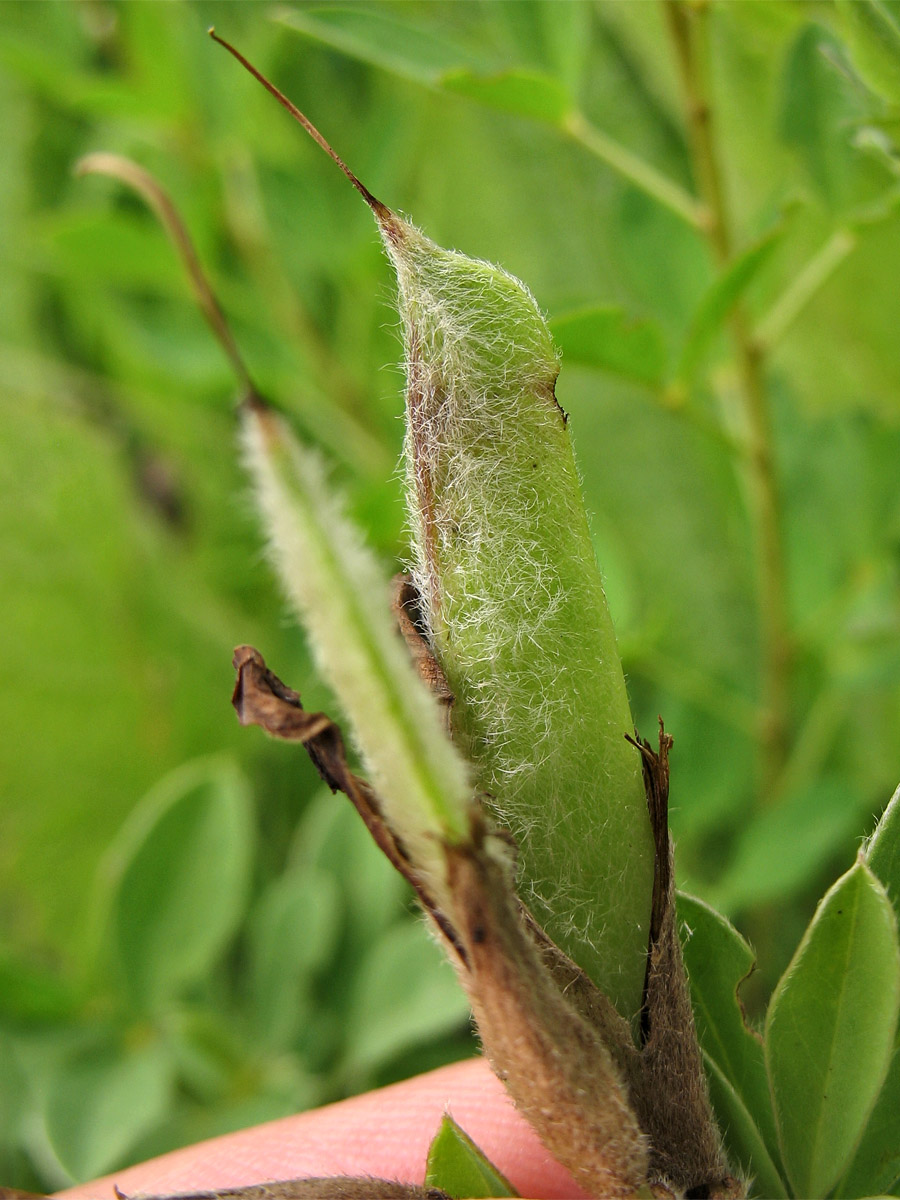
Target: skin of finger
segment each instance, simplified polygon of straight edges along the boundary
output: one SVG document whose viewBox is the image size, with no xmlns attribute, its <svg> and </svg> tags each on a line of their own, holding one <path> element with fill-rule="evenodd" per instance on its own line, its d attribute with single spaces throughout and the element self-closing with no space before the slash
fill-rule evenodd
<svg viewBox="0 0 900 1200">
<path fill-rule="evenodd" d="M 371 1175 L 422 1184 L 428 1147 L 443 1114 L 448 1111 L 512 1183 L 521 1196 L 552 1200 L 587 1200 L 564 1169 L 549 1156 L 528 1124 L 516 1113 L 503 1088 L 483 1059 L 470 1059 L 374 1092 L 188 1147 L 59 1194 L 65 1200 L 112 1200 L 114 1183 L 123 1193 L 164 1194 L 237 1186 L 269 1180 L 334 1175 Z"/>
</svg>

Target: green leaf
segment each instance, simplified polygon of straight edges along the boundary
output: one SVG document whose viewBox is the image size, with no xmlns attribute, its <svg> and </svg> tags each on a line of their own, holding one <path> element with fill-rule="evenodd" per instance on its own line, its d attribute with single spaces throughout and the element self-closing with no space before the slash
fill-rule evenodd
<svg viewBox="0 0 900 1200">
<path fill-rule="evenodd" d="M 875 92 L 896 104 L 900 104 L 900 25 L 888 5 L 879 0 L 835 0 L 843 31 L 849 45 L 853 64 L 867 86 Z"/>
<path fill-rule="evenodd" d="M 776 228 L 744 250 L 713 283 L 703 296 L 691 320 L 689 331 L 678 362 L 676 377 L 680 384 L 688 387 L 710 346 L 731 311 L 768 261 L 783 236 L 783 229 Z"/>
<path fill-rule="evenodd" d="M 340 927 L 341 908 L 338 888 L 334 875 L 305 866 L 300 870 L 292 869 L 269 885 L 251 917 L 249 948 L 249 983 L 252 1005 L 252 1035 L 267 1047 L 288 1047 L 296 1036 L 307 1004 L 313 975 L 327 963 L 336 950 Z"/>
<path fill-rule="evenodd" d="M 771 1157 L 776 1154 L 776 1136 L 761 1038 L 747 1027 L 738 993 L 741 982 L 754 970 L 755 956 L 750 946 L 724 917 L 702 901 L 680 892 L 677 898 L 677 909 L 682 931 L 683 953 L 689 978 L 696 1023 L 702 1048 L 734 1093 L 734 1103 L 727 1091 L 718 1090 L 732 1108 L 737 1103 L 748 1113 L 743 1124 L 726 1119 L 720 1112 L 729 1152 L 753 1174 L 761 1178 L 771 1174 Z M 765 1162 L 756 1161 L 760 1143 L 768 1145 Z M 757 1142 L 748 1134 L 747 1120 L 757 1131 Z"/>
<path fill-rule="evenodd" d="M 438 1131 L 429 1148 L 426 1167 L 425 1186 L 444 1189 L 451 1197 L 469 1200 L 496 1197 L 515 1197 L 519 1195 L 509 1182 L 490 1162 L 472 1140 L 449 1115 L 444 1115 Z"/>
<path fill-rule="evenodd" d="M 112 941 L 128 992 L 141 1010 L 157 1009 L 207 973 L 235 931 L 243 912 L 252 859 L 253 829 L 249 790 L 240 772 L 226 759 L 209 759 L 189 764 L 168 775 L 141 801 L 110 851 L 108 862 L 110 881 L 108 904 Z"/>
<path fill-rule="evenodd" d="M 849 112 L 840 77 L 822 51 L 837 48 L 834 39 L 820 26 L 810 23 L 803 28 L 789 51 L 785 67 L 780 127 L 783 140 L 797 152 L 809 175 L 827 204 L 832 208 L 837 206 L 845 189 L 850 155 L 846 137 L 837 136 Z"/>
<path fill-rule="evenodd" d="M 155 1041 L 132 1051 L 115 1044 L 84 1049 L 63 1063 L 51 1080 L 44 1115 L 47 1136 L 60 1165 L 76 1182 L 91 1179 L 123 1164 L 130 1148 L 165 1117 L 172 1099 L 174 1083 L 172 1062 L 164 1046 Z"/>
<path fill-rule="evenodd" d="M 557 79 L 542 73 L 517 69 L 489 75 L 482 75 L 463 69 L 443 73 L 437 82 L 445 89 L 477 101 L 489 107 L 527 118 L 561 125 L 573 108 L 573 101 L 565 86 Z"/>
<path fill-rule="evenodd" d="M 789 793 L 782 802 L 765 810 L 741 832 L 732 861 L 716 885 L 714 902 L 729 912 L 783 899 L 794 894 L 817 876 L 823 862 L 850 843 L 858 828 L 858 810 L 848 799 L 848 786 L 844 780 L 821 778 L 805 788 Z"/>
<path fill-rule="evenodd" d="M 324 788 L 312 800 L 297 829 L 296 838 L 298 870 L 329 875 L 336 884 L 341 896 L 344 929 L 341 944 L 343 953 L 354 959 L 364 954 L 392 923 L 396 913 L 408 900 L 408 886 L 378 848 L 353 806 Z"/>
<path fill-rule="evenodd" d="M 397 924 L 385 935 L 373 944 L 355 979 L 347 1021 L 348 1036 L 346 1054 L 347 1067 L 354 1072 L 367 1072 L 414 1046 L 463 1027 L 469 1016 L 468 1003 L 448 961 L 420 924 L 405 921 Z"/>
<path fill-rule="evenodd" d="M 873 1191 L 895 1190 L 900 1178 L 900 1123 L 897 1118 L 900 1111 L 900 1053 L 896 1047 L 887 1077 L 850 1166 L 839 1185 L 838 1194 L 842 1197 L 864 1196 Z"/>
<path fill-rule="evenodd" d="M 766 1057 L 784 1165 L 796 1196 L 826 1196 L 849 1163 L 889 1068 L 900 1000 L 900 959 L 896 919 L 884 889 L 863 861 L 859 861 L 827 892 L 772 997 L 766 1019 Z"/>
<path fill-rule="evenodd" d="M 885 887 L 900 922 L 900 787 L 898 787 L 879 821 L 873 834 L 866 847 L 865 856 L 867 864 Z"/>
<path fill-rule="evenodd" d="M 437 902 L 448 904 L 444 842 L 461 842 L 468 836 L 471 798 L 468 766 L 445 732 L 437 700 L 419 677 L 398 634 L 391 611 L 389 583 L 332 489 L 322 461 L 314 450 L 302 444 L 275 411 L 255 406 L 242 412 L 245 460 L 256 484 L 257 500 L 283 583 L 306 629 L 319 666 L 337 693 L 393 834 L 402 840 L 413 866 Z"/>
<path fill-rule="evenodd" d="M 757 1124 L 741 1097 L 715 1060 L 704 1051 L 703 1059 L 713 1105 L 725 1142 L 730 1161 L 740 1168 L 740 1175 L 753 1181 L 752 1192 L 776 1200 L 787 1197 L 788 1193 L 771 1154 L 775 1143 L 766 1144 Z"/>
<path fill-rule="evenodd" d="M 666 370 L 666 351 L 663 333 L 656 323 L 648 320 L 629 318 L 621 309 L 614 306 L 597 306 L 559 315 L 550 321 L 551 332 L 565 363 L 597 368 L 652 388 L 662 385 Z"/>
<path fill-rule="evenodd" d="M 420 84 L 433 85 L 442 74 L 464 67 L 486 66 L 479 55 L 428 28 L 394 17 L 375 7 L 360 8 L 331 6 L 311 9 L 280 9 L 276 18 L 284 25 L 356 59 Z"/>
<path fill-rule="evenodd" d="M 888 1190 L 900 1180 L 900 1126 L 896 1117 L 900 1109 L 900 1047 L 896 1049 L 883 1087 L 850 1167 L 840 1184 L 840 1195 L 850 1197 L 863 1195 L 871 1191 Z M 897 788 L 866 848 L 866 861 L 884 886 L 896 912 L 900 903 L 900 788 Z"/>
</svg>

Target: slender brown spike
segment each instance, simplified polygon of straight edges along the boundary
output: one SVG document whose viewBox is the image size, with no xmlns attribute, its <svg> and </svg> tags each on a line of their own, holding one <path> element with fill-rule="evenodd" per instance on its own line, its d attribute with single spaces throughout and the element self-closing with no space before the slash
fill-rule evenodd
<svg viewBox="0 0 900 1200">
<path fill-rule="evenodd" d="M 385 221 L 394 216 L 391 210 L 375 197 L 346 165 L 342 159 L 308 118 L 270 81 L 256 68 L 229 42 L 216 34 L 215 29 L 211 26 L 208 31 L 210 37 L 221 45 L 255 77 L 304 128 L 307 132 L 331 158 L 362 196 L 379 221 Z"/>
<path fill-rule="evenodd" d="M 74 170 L 75 175 L 100 174 L 115 179 L 136 191 L 153 211 L 165 229 L 179 256 L 189 277 L 196 299 L 206 321 L 229 360 L 247 397 L 255 397 L 256 393 L 248 370 L 223 312 L 204 273 L 189 233 L 174 203 L 166 190 L 153 175 L 128 158 L 112 153 L 99 152 L 85 155 L 76 164 Z"/>
<path fill-rule="evenodd" d="M 242 1187 L 159 1196 L 140 1194 L 127 1195 L 115 1188 L 117 1200 L 450 1200 L 448 1194 L 440 1188 L 425 1187 L 370 1177 L 328 1177 L 277 1181 Z"/>
</svg>

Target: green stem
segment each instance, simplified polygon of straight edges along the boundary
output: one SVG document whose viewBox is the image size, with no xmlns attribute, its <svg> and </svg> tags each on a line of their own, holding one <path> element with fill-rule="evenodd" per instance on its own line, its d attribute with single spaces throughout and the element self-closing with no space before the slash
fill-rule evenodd
<svg viewBox="0 0 900 1200">
<path fill-rule="evenodd" d="M 767 313 L 756 326 L 755 339 L 760 350 L 768 352 L 782 339 L 786 332 L 814 296 L 857 245 L 857 235 L 848 229 L 838 228 L 809 261 Z"/>
<path fill-rule="evenodd" d="M 705 210 L 690 193 L 591 124 L 581 112 L 575 110 L 565 118 L 563 129 L 571 138 L 631 183 L 674 213 L 694 228 L 703 229 L 707 219 Z"/>
<path fill-rule="evenodd" d="M 787 752 L 791 650 L 786 594 L 785 559 L 780 519 L 780 497 L 774 463 L 771 415 L 764 374 L 763 344 L 752 336 L 745 308 L 740 303 L 734 308 L 729 324 L 735 352 L 742 409 L 747 432 L 744 453 L 747 493 L 756 542 L 758 591 L 763 659 L 763 716 L 759 732 L 761 756 L 760 799 L 764 799 L 782 769 Z M 693 166 L 698 187 L 708 214 L 704 231 L 719 269 L 724 269 L 734 257 L 731 224 L 713 128 L 713 115 L 703 68 L 707 4 L 698 2 L 690 5 L 681 0 L 663 0 L 680 73 Z"/>
</svg>

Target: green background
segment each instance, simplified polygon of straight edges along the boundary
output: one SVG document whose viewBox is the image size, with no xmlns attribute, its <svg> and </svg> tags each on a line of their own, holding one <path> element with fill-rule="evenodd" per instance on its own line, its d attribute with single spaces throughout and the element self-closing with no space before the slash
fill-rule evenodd
<svg viewBox="0 0 900 1200">
<path fill-rule="evenodd" d="M 336 712 L 272 578 L 235 448 L 234 385 L 155 221 L 118 184 L 71 175 L 77 157 L 95 149 L 127 154 L 158 175 L 181 208 L 259 384 L 327 454 L 352 511 L 389 571 L 404 559 L 403 506 L 396 466 L 402 434 L 401 352 L 391 277 L 368 212 L 329 161 L 205 33 L 213 22 L 308 113 L 370 189 L 444 245 L 501 263 L 528 283 L 550 319 L 602 305 L 584 340 L 568 340 L 558 394 L 570 423 L 639 729 L 652 738 L 658 712 L 675 738 L 672 800 L 680 882 L 732 916 L 763 959 L 747 1000 L 756 1011 L 788 959 L 818 895 L 871 829 L 900 776 L 900 387 L 897 103 L 892 41 L 872 47 L 836 5 L 779 0 L 713 5 L 709 17 L 709 97 L 736 252 L 771 238 L 740 284 L 747 319 L 759 328 L 825 246 L 845 247 L 763 361 L 776 478 L 790 646 L 787 754 L 774 761 L 761 748 L 762 645 L 753 512 L 740 440 L 744 417 L 731 339 L 713 288 L 722 274 L 703 235 L 564 131 L 559 118 L 574 102 L 589 122 L 690 193 L 695 187 L 676 61 L 662 6 L 652 3 L 289 4 L 40 2 L 0 3 L 0 599 L 5 670 L 0 717 L 0 1183 L 56 1187 L 198 1137 L 291 1111 L 473 1051 L 455 982 L 342 799 L 324 793 L 303 754 L 238 727 L 229 706 L 232 646 L 251 641 L 311 707 Z"/>
</svg>

